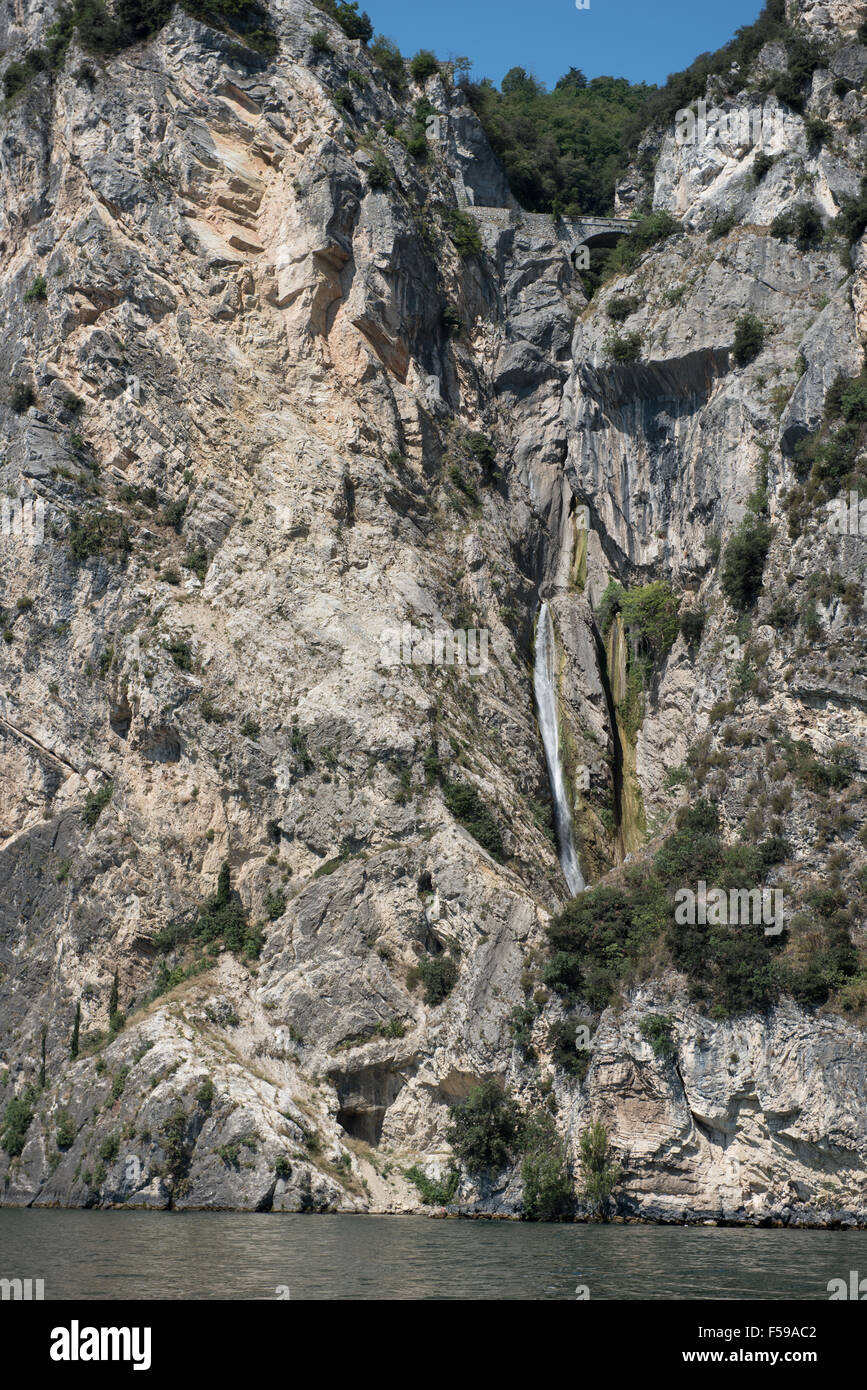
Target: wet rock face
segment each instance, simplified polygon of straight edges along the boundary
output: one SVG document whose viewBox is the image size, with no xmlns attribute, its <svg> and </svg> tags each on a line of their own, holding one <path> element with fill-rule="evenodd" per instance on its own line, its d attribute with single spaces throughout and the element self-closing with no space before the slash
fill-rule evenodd
<svg viewBox="0 0 867 1390">
<path fill-rule="evenodd" d="M 822 756 L 841 743 L 866 772 L 862 620 L 851 596 L 864 588 L 864 539 L 832 531 L 819 509 L 793 540 L 783 502 L 798 477 L 797 444 L 822 425 L 828 387 L 863 364 L 867 251 L 771 237 L 769 223 L 811 195 L 826 222 L 859 186 L 864 95 L 834 96 L 833 77 L 864 81 L 858 5 L 804 6 L 804 22 L 830 45 L 807 103 L 835 132 L 813 149 L 800 116 L 764 98 L 775 164 L 754 183 L 752 146 L 679 144 L 672 129 L 656 132 L 655 199 L 682 227 L 587 303 L 570 245 L 550 220 L 482 214 L 473 251 L 471 207 L 514 209 L 503 175 L 470 108 L 441 76 L 397 95 L 362 46 L 300 0 L 270 6 L 280 52 L 267 60 L 179 12 L 150 44 L 95 61 L 74 43 L 57 74 L 37 74 L 0 117 L 0 492 L 45 503 L 45 542 L 0 536 L 0 1107 L 21 1096 L 31 1112 L 18 1153 L 0 1150 L 4 1203 L 417 1211 L 421 1199 L 405 1168 L 449 1169 L 448 1112 L 482 1077 L 504 1077 L 523 1105 L 548 1104 L 573 1156 L 589 1119 L 606 1123 L 624 1171 L 623 1211 L 667 1219 L 863 1219 L 864 1068 L 858 1024 L 782 1005 L 765 1019 L 708 1020 L 672 975 L 626 989 L 623 1007 L 597 1017 L 585 1078 L 564 1069 L 550 1040 L 564 1010 L 537 979 L 547 918 L 565 902 L 529 666 L 538 601 L 548 600 L 556 635 L 564 767 L 585 876 L 595 882 L 666 825 L 683 794 L 667 775 L 706 739 L 707 787 L 731 836 L 744 830 L 769 778 L 770 720 Z M 679 636 L 648 681 L 636 730 L 616 706 L 627 657 L 596 622 L 609 579 L 631 586 L 661 577 L 706 619 L 698 645 Z M 763 476 L 774 534 L 748 652 L 760 675 L 731 717 L 733 614 L 721 592 L 715 546 L 730 538 Z M 828 804 L 800 787 L 785 816 L 793 880 L 835 872 L 860 936 L 861 781 L 843 795 L 849 822 L 832 835 Z M 262 950 L 193 934 L 227 860 L 233 894 Z M 457 1199 L 485 1213 L 521 1210 L 519 1167 L 479 1183 L 464 1176 Z M 54 7 L 0 10 L 10 56 L 41 44 Z M 485 634 L 485 666 L 431 660 L 433 633 Z M 424 160 L 393 134 L 423 94 L 438 115 Z M 745 366 L 734 360 L 736 321 L 748 312 L 766 325 L 763 351 Z M 639 1027 L 649 1014 L 670 1016 L 676 1054 L 659 1058 Z M 535 998 L 534 1062 L 515 1044 L 512 1012 Z M 636 361 L 612 361 L 612 332 L 640 335 Z M 770 603 L 784 597 L 810 624 L 775 627 Z M 620 208 L 636 206 L 646 191 L 635 169 L 620 190 Z M 615 297 L 636 300 L 624 323 L 608 317 Z M 313 30 L 325 29 L 332 53 L 314 52 Z M 749 82 L 729 111 L 752 111 Z M 729 212 L 738 220 L 723 236 L 708 233 Z"/>
</svg>

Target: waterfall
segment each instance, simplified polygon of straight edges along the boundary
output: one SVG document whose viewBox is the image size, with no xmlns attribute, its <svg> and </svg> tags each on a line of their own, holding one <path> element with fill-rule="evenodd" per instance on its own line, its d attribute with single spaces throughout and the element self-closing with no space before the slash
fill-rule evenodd
<svg viewBox="0 0 867 1390">
<path fill-rule="evenodd" d="M 573 840 L 572 816 L 568 801 L 560 758 L 559 739 L 558 697 L 555 666 L 555 649 L 553 628 L 547 603 L 542 602 L 537 622 L 534 662 L 534 692 L 554 803 L 556 833 L 561 867 L 570 892 L 575 895 L 583 891 L 585 886 Z"/>
</svg>

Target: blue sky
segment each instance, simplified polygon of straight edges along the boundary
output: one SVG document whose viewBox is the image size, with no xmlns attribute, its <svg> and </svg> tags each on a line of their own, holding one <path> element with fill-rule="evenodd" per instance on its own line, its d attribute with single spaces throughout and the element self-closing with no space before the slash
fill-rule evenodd
<svg viewBox="0 0 867 1390">
<path fill-rule="evenodd" d="M 576 10 L 575 0 L 433 0 L 426 5 L 414 0 L 360 0 L 360 9 L 367 10 L 377 31 L 394 39 L 408 56 L 423 47 L 433 49 L 440 59 L 460 54 L 472 58 L 474 78 L 489 77 L 498 84 L 507 70 L 520 64 L 550 86 L 573 64 L 590 77 L 601 75 L 624 76 L 633 81 L 664 82 L 668 74 L 686 67 L 700 52 L 716 49 L 732 37 L 736 29 L 757 19 L 763 0 L 731 0 L 723 6 L 694 0 L 589 0 L 589 9 Z"/>
</svg>

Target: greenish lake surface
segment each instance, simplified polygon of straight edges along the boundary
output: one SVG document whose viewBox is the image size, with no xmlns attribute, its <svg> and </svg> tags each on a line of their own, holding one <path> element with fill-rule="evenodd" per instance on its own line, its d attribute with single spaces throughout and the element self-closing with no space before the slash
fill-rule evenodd
<svg viewBox="0 0 867 1390">
<path fill-rule="evenodd" d="M 575 1300 L 586 1287 L 590 1300 L 828 1300 L 828 1281 L 858 1271 L 867 1278 L 867 1232 L 687 1227 L 560 1225 L 367 1216 L 0 1209 L 0 1278 L 44 1279 L 46 1300 L 132 1299 L 137 1300 L 277 1299 L 308 1300 Z"/>
</svg>

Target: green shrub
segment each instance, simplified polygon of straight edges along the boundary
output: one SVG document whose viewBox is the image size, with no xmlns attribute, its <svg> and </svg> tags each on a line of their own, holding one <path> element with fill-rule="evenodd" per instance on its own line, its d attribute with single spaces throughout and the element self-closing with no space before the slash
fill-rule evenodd
<svg viewBox="0 0 867 1390">
<path fill-rule="evenodd" d="M 25 302 L 44 301 L 47 299 L 47 284 L 44 275 L 38 274 L 24 295 Z"/>
<path fill-rule="evenodd" d="M 118 1134 L 114 1133 L 105 1138 L 101 1143 L 98 1150 L 100 1158 L 106 1162 L 112 1162 L 118 1157 L 120 1143 Z"/>
<path fill-rule="evenodd" d="M 804 252 L 816 246 L 821 242 L 824 230 L 821 215 L 816 208 L 809 204 L 799 204 L 792 209 L 777 215 L 770 225 L 770 234 L 782 240 L 790 240 L 795 242 L 800 250 Z"/>
<path fill-rule="evenodd" d="M 672 235 L 682 230 L 680 224 L 666 211 L 657 211 L 634 221 L 630 235 L 621 238 L 608 256 L 606 264 L 606 272 L 627 272 L 635 268 L 645 253 Z"/>
<path fill-rule="evenodd" d="M 83 819 L 86 825 L 91 828 L 95 826 L 102 812 L 112 799 L 114 787 L 112 781 L 108 781 L 98 790 L 87 795 L 85 799 L 85 806 L 83 814 Z"/>
<path fill-rule="evenodd" d="M 849 925 L 851 914 L 843 896 L 831 889 L 817 887 L 806 894 L 802 912 L 797 913 L 790 924 L 791 952 L 783 964 L 784 986 L 798 1002 L 808 1007 L 819 1007 L 827 1001 L 831 993 L 845 987 L 847 982 L 857 979 L 859 966 L 858 955 L 850 936 Z"/>
<path fill-rule="evenodd" d="M 21 1096 L 13 1097 L 6 1105 L 0 1137 L 0 1145 L 10 1157 L 18 1157 L 22 1153 L 26 1140 L 27 1133 L 32 1122 L 34 1113 L 33 1105 L 34 1095 L 32 1088 L 28 1087 Z"/>
<path fill-rule="evenodd" d="M 422 960 L 408 972 L 407 983 L 410 988 L 414 988 L 420 982 L 423 986 L 425 1003 L 429 1006 L 435 1007 L 443 1002 L 453 990 L 459 977 L 458 963 L 449 954 Z"/>
<path fill-rule="evenodd" d="M 612 1160 L 607 1131 L 602 1123 L 594 1122 L 583 1132 L 579 1140 L 580 1164 L 582 1180 L 582 1197 L 595 1215 L 604 1219 L 612 1193 L 621 1177 L 621 1170 Z"/>
<path fill-rule="evenodd" d="M 486 477 L 490 479 L 495 472 L 496 456 L 496 448 L 492 440 L 481 432 L 470 431 L 466 435 L 463 442 L 468 452 L 474 460 L 480 464 Z"/>
<path fill-rule="evenodd" d="M 385 1038 L 400 1038 L 405 1036 L 407 1031 L 406 1026 L 403 1021 L 397 1018 L 393 1018 L 386 1023 L 380 1023 L 377 1027 L 376 1032 L 378 1036 Z"/>
<path fill-rule="evenodd" d="M 607 634 L 615 615 L 620 612 L 628 639 L 627 658 L 627 684 L 619 699 L 618 713 L 624 729 L 629 737 L 635 737 L 643 719 L 643 694 L 654 667 L 664 659 L 676 638 L 678 629 L 677 600 L 666 581 L 658 581 L 627 592 L 618 581 L 610 580 L 597 608 L 597 620 L 603 634 Z"/>
<path fill-rule="evenodd" d="M 410 71 L 415 82 L 420 85 L 424 84 L 429 78 L 438 72 L 439 66 L 434 54 L 428 50 L 421 50 L 410 60 Z"/>
<path fill-rule="evenodd" d="M 314 872 L 313 877 L 317 878 L 329 876 L 333 873 L 345 863 L 349 857 L 349 851 L 342 850 L 339 854 L 321 864 Z"/>
<path fill-rule="evenodd" d="M 592 1050 L 588 1047 L 577 1045 L 577 1028 L 587 1026 L 583 1021 L 573 1017 L 557 1020 L 549 1029 L 547 1041 L 555 1066 L 582 1081 L 584 1080 L 592 1060 Z"/>
<path fill-rule="evenodd" d="M 814 71 L 821 63 L 822 59 L 819 47 L 799 33 L 790 31 L 786 44 L 788 62 L 786 71 L 777 75 L 774 80 L 774 89 L 779 99 L 798 112 L 803 111 L 806 99 L 805 86 L 810 80 Z"/>
<path fill-rule="evenodd" d="M 36 397 L 32 386 L 28 383 L 18 382 L 13 385 L 10 392 L 10 406 L 16 414 L 22 414 L 35 403 Z"/>
<path fill-rule="evenodd" d="M 326 33 L 324 30 L 320 29 L 313 32 L 310 41 L 311 49 L 315 55 L 320 55 L 329 54 L 333 52 Z"/>
<path fill-rule="evenodd" d="M 711 1017 L 722 1018 L 742 1013 L 764 1014 L 779 998 L 781 983 L 774 959 L 780 948 L 778 938 L 765 938 L 757 928 L 727 927 L 712 928 L 686 925 L 671 927 L 669 942 L 675 967 L 688 975 L 692 997 L 697 1000 L 713 1001 L 710 1008 Z"/>
<path fill-rule="evenodd" d="M 254 0 L 181 0 L 182 7 L 192 16 L 208 26 L 226 32 L 239 32 L 242 36 L 246 47 L 271 57 L 278 51 L 279 45 L 266 6 Z M 152 5 L 160 11 L 169 0 L 131 0 L 135 7 L 148 13 Z"/>
<path fill-rule="evenodd" d="M 760 353 L 764 343 L 765 331 L 764 326 L 758 318 L 753 313 L 746 313 L 738 318 L 735 325 L 735 335 L 732 352 L 735 363 L 742 367 L 753 361 Z"/>
<path fill-rule="evenodd" d="M 835 230 L 843 235 L 850 245 L 854 245 L 861 237 L 867 227 L 867 175 L 862 180 L 858 197 L 842 199 L 840 205 L 841 210 L 835 221 Z"/>
<path fill-rule="evenodd" d="M 478 842 L 491 856 L 501 862 L 505 861 L 505 848 L 501 831 L 494 816 L 483 802 L 477 789 L 471 785 L 443 780 L 442 789 L 446 805 L 453 816 Z"/>
<path fill-rule="evenodd" d="M 688 647 L 695 648 L 700 644 L 703 635 L 706 619 L 706 614 L 704 609 L 700 607 L 692 607 L 687 609 L 680 615 L 680 630 Z"/>
<path fill-rule="evenodd" d="M 599 1011 L 614 1000 L 622 984 L 658 969 L 659 953 L 664 946 L 675 968 L 687 974 L 691 997 L 706 1004 L 717 1018 L 744 1012 L 764 1012 L 788 985 L 778 958 L 782 939 L 739 927 L 707 927 L 676 924 L 674 910 L 677 890 L 702 880 L 725 889 L 758 887 L 770 867 L 789 857 L 788 845 L 778 838 L 723 846 L 716 807 L 704 800 L 679 811 L 676 829 L 666 837 L 651 864 L 628 870 L 621 886 L 601 885 L 589 889 L 553 918 L 547 928 L 549 955 L 541 976 L 569 1005 L 582 999 Z M 817 765 L 808 747 L 806 754 L 790 741 L 788 757 L 809 785 L 839 785 L 850 774 L 845 767 Z"/>
<path fill-rule="evenodd" d="M 449 1105 L 451 1123 L 447 1137 L 458 1160 L 472 1173 L 488 1172 L 497 1173 L 509 1164 L 517 1147 L 520 1133 L 520 1115 L 514 1099 L 496 1079 L 490 1079 L 471 1089 L 464 1103 Z"/>
<path fill-rule="evenodd" d="M 538 1109 L 525 1119 L 522 1127 L 521 1144 L 523 1151 L 521 1174 L 523 1185 L 522 1215 L 525 1220 L 549 1222 L 568 1219 L 573 1213 L 574 1195 L 571 1168 L 565 1143 L 558 1134 L 552 1117 L 548 1111 Z"/>
<path fill-rule="evenodd" d="M 163 510 L 161 518 L 162 524 L 179 532 L 186 509 L 188 500 L 185 496 L 169 501 Z"/>
<path fill-rule="evenodd" d="M 314 0 L 318 7 L 336 20 L 347 37 L 351 39 L 361 39 L 365 45 L 373 35 L 373 25 L 368 14 L 364 12 L 359 13 L 358 0 L 324 0 Z"/>
<path fill-rule="evenodd" d="M 205 1077 L 199 1086 L 196 1092 L 196 1100 L 200 1108 L 206 1112 L 210 1112 L 213 1102 L 215 1091 L 213 1080 L 209 1077 Z"/>
<path fill-rule="evenodd" d="M 448 1206 L 453 1202 L 460 1180 L 459 1170 L 453 1167 L 439 1178 L 429 1178 L 417 1164 L 405 1170 L 405 1177 L 415 1185 L 419 1192 L 423 1203 L 432 1206 Z"/>
<path fill-rule="evenodd" d="M 265 910 L 269 920 L 274 921 L 278 920 L 286 910 L 286 900 L 283 894 L 275 891 L 268 894 L 265 899 Z"/>
<path fill-rule="evenodd" d="M 571 1171 L 566 1146 L 559 1136 L 550 1113 L 538 1106 L 524 1115 L 520 1112 L 512 1095 L 494 1078 L 472 1088 L 464 1102 L 448 1106 L 451 1124 L 447 1134 L 457 1160 L 472 1174 L 496 1175 L 520 1156 L 523 1187 L 523 1218 L 536 1221 L 554 1221 L 571 1216 L 574 1200 Z M 447 1205 L 453 1200 L 459 1181 L 458 1171 L 453 1169 L 437 1183 L 429 1179 L 416 1166 L 405 1175 L 418 1186 L 424 1201 L 432 1205 Z"/>
<path fill-rule="evenodd" d="M 163 645 L 172 659 L 177 668 L 184 671 L 192 671 L 193 659 L 192 647 L 186 640 L 178 638 L 171 638 Z"/>
<path fill-rule="evenodd" d="M 620 600 L 620 610 L 625 628 L 629 633 L 637 653 L 648 653 L 654 662 L 661 662 L 673 646 L 678 630 L 677 599 L 667 581 L 659 580 L 638 588 L 624 591 Z"/>
<path fill-rule="evenodd" d="M 766 618 L 767 623 L 779 631 L 788 630 L 796 626 L 798 618 L 798 611 L 793 601 L 784 595 L 778 595 L 771 603 L 767 611 Z"/>
<path fill-rule="evenodd" d="M 182 1108 L 178 1107 L 161 1126 L 160 1133 L 166 1159 L 163 1173 L 172 1180 L 174 1184 L 180 1184 L 185 1178 L 190 1165 L 191 1155 L 186 1143 L 186 1135 L 187 1117 Z"/>
<path fill-rule="evenodd" d="M 508 1024 L 515 1045 L 520 1049 L 526 1061 L 536 1056 L 532 1045 L 532 1038 L 533 1028 L 539 1013 L 537 1006 L 531 1003 L 515 1006 L 509 1016 Z"/>
<path fill-rule="evenodd" d="M 410 125 L 405 137 L 404 143 L 408 153 L 419 162 L 424 162 L 427 158 L 429 151 L 426 135 L 426 124 L 422 121 L 414 120 Z"/>
<path fill-rule="evenodd" d="M 129 1065 L 123 1065 L 113 1078 L 110 1096 L 111 1101 L 115 1102 L 119 1100 L 123 1094 L 130 1069 Z"/>
<path fill-rule="evenodd" d="M 448 214 L 448 227 L 450 237 L 461 258 L 468 258 L 482 251 L 482 240 L 479 228 L 472 216 L 459 209 L 451 209 Z"/>
<path fill-rule="evenodd" d="M 655 1056 L 668 1059 L 676 1056 L 676 1049 L 672 1036 L 673 1019 L 667 1015 L 652 1014 L 646 1017 L 641 1021 L 640 1028 L 641 1035 L 651 1044 Z"/>
<path fill-rule="evenodd" d="M 719 815 L 715 806 L 705 799 L 679 813 L 676 829 L 668 835 L 654 859 L 654 872 L 668 888 L 676 888 L 703 878 L 710 881 L 721 867 L 723 850 L 720 836 Z"/>
<path fill-rule="evenodd" d="M 367 175 L 368 186 L 373 190 L 384 190 L 390 187 L 393 177 L 391 166 L 383 150 L 377 148 L 372 155 L 372 162 Z"/>
<path fill-rule="evenodd" d="M 867 422 L 867 376 L 863 375 L 859 378 L 853 379 L 844 384 L 839 395 L 839 412 L 846 421 L 854 421 L 862 424 Z"/>
<path fill-rule="evenodd" d="M 709 240 L 721 239 L 729 234 L 737 224 L 737 216 L 733 213 L 729 213 L 715 218 L 708 232 L 708 236 Z"/>
<path fill-rule="evenodd" d="M 57 1112 L 56 1133 L 56 1144 L 58 1149 L 67 1149 L 74 1143 L 76 1136 L 76 1127 L 72 1116 L 68 1110 L 61 1110 Z"/>
<path fill-rule="evenodd" d="M 453 304 L 446 304 L 443 309 L 441 315 L 441 322 L 444 329 L 448 336 L 459 336 L 463 330 L 465 325 L 459 311 Z"/>
<path fill-rule="evenodd" d="M 596 608 L 596 620 L 599 625 L 599 631 L 606 635 L 617 613 L 620 613 L 620 605 L 626 591 L 619 580 L 609 580 Z"/>
<path fill-rule="evenodd" d="M 618 363 L 627 363 L 640 360 L 642 341 L 640 333 L 636 331 L 623 335 L 616 334 L 609 337 L 605 343 L 605 350 L 609 358 Z"/>
<path fill-rule="evenodd" d="M 641 300 L 636 296 L 614 295 L 607 308 L 607 317 L 615 323 L 622 323 L 641 307 Z"/>
<path fill-rule="evenodd" d="M 68 545 L 73 559 L 80 560 L 102 555 L 113 555 L 120 557 L 127 555 L 132 548 L 129 533 L 121 515 L 101 508 L 97 508 L 84 515 L 73 516 Z"/>
<path fill-rule="evenodd" d="M 762 151 L 758 151 L 755 156 L 752 165 L 751 172 L 754 183 L 759 184 L 770 170 L 774 163 L 774 157 Z"/>
<path fill-rule="evenodd" d="M 238 895 L 231 888 L 229 863 L 225 862 L 221 867 L 216 894 L 200 908 L 197 919 L 187 932 L 206 944 L 220 941 L 235 954 L 256 958 L 260 953 L 263 940 L 261 932 L 248 924 L 247 915 Z M 186 934 L 182 931 L 175 930 L 173 938 L 175 945 Z"/>
<path fill-rule="evenodd" d="M 724 594 L 733 608 L 745 611 L 754 605 L 762 588 L 765 564 L 772 537 L 771 527 L 764 518 L 750 514 L 745 517 L 726 547 L 721 568 L 721 583 Z"/>
<path fill-rule="evenodd" d="M 382 35 L 377 35 L 370 49 L 371 57 L 381 69 L 393 87 L 400 89 L 405 85 L 406 77 L 404 60 L 399 48 L 393 41 Z"/>
<path fill-rule="evenodd" d="M 232 716 L 216 707 L 210 697 L 204 696 L 200 702 L 200 712 L 203 719 L 209 723 L 221 724 L 227 722 Z"/>
<path fill-rule="evenodd" d="M 12 98 L 28 84 L 34 74 L 32 68 L 25 63 L 13 60 L 8 65 L 4 74 L 3 81 L 4 94 L 7 100 Z"/>
<path fill-rule="evenodd" d="M 197 546 L 188 550 L 182 562 L 184 567 L 192 571 L 202 583 L 205 579 L 209 563 L 207 552 L 203 546 Z"/>
<path fill-rule="evenodd" d="M 835 132 L 834 126 L 827 121 L 815 116 L 808 116 L 805 120 L 805 131 L 809 143 L 817 148 L 829 142 L 833 139 Z"/>
<path fill-rule="evenodd" d="M 83 47 L 103 57 L 109 57 L 133 43 L 146 40 L 161 29 L 170 16 L 172 4 L 158 0 L 120 0 L 112 15 L 103 0 L 73 0 L 73 21 L 78 30 L 78 37 Z"/>
<path fill-rule="evenodd" d="M 459 464 L 455 462 L 450 465 L 448 475 L 457 488 L 473 503 L 478 503 L 478 493 L 472 479 L 466 477 Z"/>
<path fill-rule="evenodd" d="M 547 933 L 551 954 L 543 970 L 543 980 L 571 1004 L 582 998 L 594 1009 L 604 1010 L 616 995 L 621 979 L 636 967 L 648 945 L 663 931 L 667 920 L 667 901 L 659 888 L 647 893 L 644 905 L 645 921 L 636 911 L 636 902 L 628 889 L 601 885 L 575 898 L 548 924 Z"/>
<path fill-rule="evenodd" d="M 782 984 L 777 958 L 781 947 L 781 937 L 768 938 L 755 928 L 676 923 L 672 920 L 666 939 L 675 967 L 688 975 L 691 997 L 709 1003 L 713 1017 L 725 1017 L 740 1013 L 763 1013 L 777 1000 Z M 701 879 L 724 889 L 757 887 L 761 882 L 769 860 L 777 851 L 742 842 L 725 849 L 721 843 L 717 810 L 704 801 L 680 816 L 679 828 L 656 857 L 655 867 L 671 888 L 696 883 Z"/>
<path fill-rule="evenodd" d="M 277 1156 L 275 1163 L 274 1171 L 277 1178 L 285 1181 L 290 1179 L 292 1174 L 292 1167 L 289 1155 L 284 1153 Z"/>
</svg>

